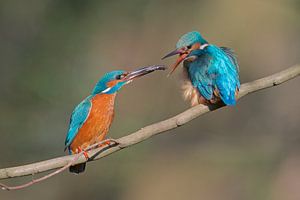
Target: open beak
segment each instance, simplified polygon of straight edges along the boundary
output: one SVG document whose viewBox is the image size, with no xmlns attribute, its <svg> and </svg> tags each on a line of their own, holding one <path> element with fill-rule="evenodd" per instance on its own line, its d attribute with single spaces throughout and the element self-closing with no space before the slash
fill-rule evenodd
<svg viewBox="0 0 300 200">
<path fill-rule="evenodd" d="M 179 54 L 184 53 L 179 49 L 175 49 L 175 50 L 169 53 L 162 58 L 162 60 L 169 57 Z"/>
<path fill-rule="evenodd" d="M 176 61 L 172 67 L 172 68 L 168 75 L 169 76 L 173 73 L 180 63 L 187 57 L 188 53 L 187 51 L 183 51 L 182 49 L 175 49 L 175 50 L 171 52 L 162 58 L 163 59 L 179 54 L 179 56 Z"/>
<path fill-rule="evenodd" d="M 149 66 L 143 67 L 128 73 L 125 77 L 124 79 L 129 83 L 130 82 L 134 79 L 145 75 L 148 74 L 157 70 L 165 70 L 166 68 L 165 66 L 161 65 L 151 65 L 153 66 Z"/>
</svg>

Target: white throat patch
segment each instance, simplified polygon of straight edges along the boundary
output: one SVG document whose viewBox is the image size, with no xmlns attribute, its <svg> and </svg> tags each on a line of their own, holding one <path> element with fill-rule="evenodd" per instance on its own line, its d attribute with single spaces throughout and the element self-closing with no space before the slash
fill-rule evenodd
<svg viewBox="0 0 300 200">
<path fill-rule="evenodd" d="M 110 91 L 112 87 L 109 87 L 107 88 L 100 93 L 105 93 Z"/>
<path fill-rule="evenodd" d="M 200 46 L 201 51 L 202 50 L 208 46 L 210 45 L 208 44 L 204 44 Z"/>
</svg>

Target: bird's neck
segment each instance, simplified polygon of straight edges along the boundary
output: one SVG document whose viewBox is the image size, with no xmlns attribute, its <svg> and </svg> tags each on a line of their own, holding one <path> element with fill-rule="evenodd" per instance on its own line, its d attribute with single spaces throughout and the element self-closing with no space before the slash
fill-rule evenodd
<svg viewBox="0 0 300 200">
<path fill-rule="evenodd" d="M 117 93 L 109 94 L 102 93 L 94 95 L 92 99 L 96 102 L 103 105 L 104 107 L 104 105 L 108 107 L 114 107 L 115 100 L 116 94 Z"/>
</svg>

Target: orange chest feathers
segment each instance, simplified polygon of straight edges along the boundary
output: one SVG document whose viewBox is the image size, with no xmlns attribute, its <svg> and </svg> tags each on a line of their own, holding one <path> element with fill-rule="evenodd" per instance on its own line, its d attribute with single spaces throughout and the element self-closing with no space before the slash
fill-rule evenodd
<svg viewBox="0 0 300 200">
<path fill-rule="evenodd" d="M 78 148 L 84 149 L 90 145 L 102 141 L 105 137 L 108 132 L 114 116 L 114 106 L 115 94 L 97 94 L 90 100 L 92 105 L 90 112 L 86 121 L 79 130 L 70 147 L 72 152 L 75 153 Z"/>
</svg>

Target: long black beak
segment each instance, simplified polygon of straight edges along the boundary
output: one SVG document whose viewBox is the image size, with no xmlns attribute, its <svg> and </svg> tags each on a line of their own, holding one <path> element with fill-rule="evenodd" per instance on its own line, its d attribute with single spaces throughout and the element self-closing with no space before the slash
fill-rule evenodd
<svg viewBox="0 0 300 200">
<path fill-rule="evenodd" d="M 175 50 L 169 53 L 162 58 L 162 60 L 169 57 L 182 53 L 180 50 L 181 49 L 175 49 Z"/>
<path fill-rule="evenodd" d="M 179 54 L 179 56 L 176 61 L 174 65 L 173 65 L 171 70 L 168 75 L 169 76 L 173 73 L 180 63 L 187 57 L 188 53 L 188 52 L 181 49 L 175 49 L 175 50 L 171 52 L 162 58 L 163 59 L 167 58 L 171 56 L 173 56 Z"/>
<path fill-rule="evenodd" d="M 151 66 L 148 66 L 140 68 L 134 71 L 128 73 L 125 78 L 126 81 L 131 81 L 136 78 L 140 77 L 155 71 L 158 70 L 165 70 L 166 68 L 165 66 L 161 65 L 155 65 Z"/>
</svg>

